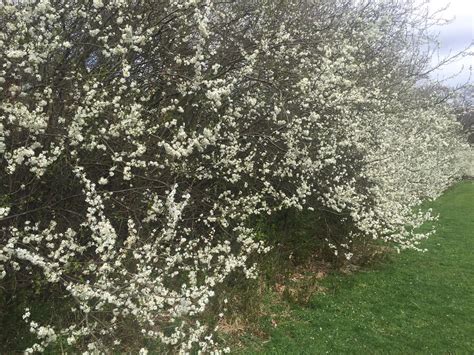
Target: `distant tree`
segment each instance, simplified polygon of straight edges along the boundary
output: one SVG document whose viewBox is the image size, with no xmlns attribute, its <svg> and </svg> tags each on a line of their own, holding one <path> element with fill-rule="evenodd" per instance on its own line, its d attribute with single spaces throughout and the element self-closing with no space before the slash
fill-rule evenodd
<svg viewBox="0 0 474 355">
<path fill-rule="evenodd" d="M 474 85 L 472 84 L 464 87 L 459 94 L 456 103 L 456 113 L 459 120 L 463 126 L 468 135 L 468 139 L 471 144 L 474 144 Z"/>
</svg>

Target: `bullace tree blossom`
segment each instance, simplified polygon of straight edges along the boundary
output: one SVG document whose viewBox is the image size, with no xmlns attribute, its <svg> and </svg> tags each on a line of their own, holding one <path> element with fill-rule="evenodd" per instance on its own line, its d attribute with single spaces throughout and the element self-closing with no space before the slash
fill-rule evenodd
<svg viewBox="0 0 474 355">
<path fill-rule="evenodd" d="M 289 208 L 333 212 L 350 232 L 326 243 L 337 254 L 353 257 L 352 242 L 361 238 L 383 239 L 401 249 L 423 249 L 419 242 L 433 232 L 420 232 L 419 227 L 436 216 L 415 209 L 423 200 L 435 198 L 460 175 L 458 153 L 467 150 L 461 130 L 448 106 L 417 84 L 429 63 L 423 55 L 424 35 L 419 29 L 424 20 L 411 1 L 355 1 L 350 4 L 334 1 L 260 1 L 168 0 L 148 1 L 31 0 L 2 2 L 0 9 L 0 278 L 6 279 L 20 273 L 60 292 L 74 317 L 41 325 L 30 308 L 25 310 L 24 319 L 38 339 L 25 352 L 42 351 L 60 339 L 86 353 L 120 350 L 125 329 L 137 329 L 136 350 L 146 354 L 147 339 L 185 353 L 198 349 L 206 353 L 218 349 L 213 326 L 199 318 L 220 296 L 217 288 L 234 272 L 253 279 L 259 270 L 252 257 L 269 250 L 252 226 L 251 219 Z"/>
</svg>

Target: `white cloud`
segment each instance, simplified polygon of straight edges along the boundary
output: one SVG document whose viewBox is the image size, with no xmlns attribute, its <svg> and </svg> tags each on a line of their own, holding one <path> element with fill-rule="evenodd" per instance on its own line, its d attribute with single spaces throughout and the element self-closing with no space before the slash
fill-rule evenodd
<svg viewBox="0 0 474 355">
<path fill-rule="evenodd" d="M 474 1 L 470 0 L 431 0 L 428 6 L 431 12 L 439 10 L 448 5 L 450 6 L 441 14 L 442 18 L 451 20 L 451 22 L 442 26 L 437 26 L 433 28 L 433 33 L 439 33 L 439 39 L 440 45 L 439 52 L 439 56 L 432 59 L 434 64 L 446 57 L 452 55 L 465 49 L 474 43 Z M 453 75 L 462 70 L 462 73 L 455 78 L 447 80 L 447 83 L 451 85 L 462 84 L 469 78 L 469 67 L 474 65 L 474 46 L 470 50 L 473 56 L 465 56 L 437 71 L 432 74 L 433 78 L 438 79 L 443 79 Z"/>
</svg>

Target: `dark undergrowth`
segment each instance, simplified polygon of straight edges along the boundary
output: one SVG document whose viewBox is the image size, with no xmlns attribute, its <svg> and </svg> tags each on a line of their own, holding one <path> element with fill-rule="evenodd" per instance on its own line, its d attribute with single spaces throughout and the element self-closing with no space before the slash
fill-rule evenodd
<svg viewBox="0 0 474 355">
<path fill-rule="evenodd" d="M 415 352 L 439 353 L 474 352 L 473 334 L 474 294 L 474 182 L 467 181 L 455 186 L 430 206 L 441 215 L 437 234 L 423 245 L 428 248 L 428 253 L 410 251 L 399 254 L 386 245 L 365 241 L 352 245 L 355 257 L 349 262 L 340 254 L 338 258 L 325 245 L 324 238 L 328 238 L 336 245 L 343 242 L 349 230 L 338 222 L 339 216 L 319 211 L 312 213 L 285 211 L 270 219 L 253 221 L 259 231 L 259 237 L 274 245 L 269 254 L 257 261 L 260 265 L 259 279 L 247 280 L 240 276 L 231 277 L 218 291 L 226 295 L 210 308 L 204 317 L 215 320 L 217 314 L 225 313 L 219 321 L 218 339 L 239 353 L 376 353 L 390 351 L 398 353 Z M 59 292 L 53 288 L 41 293 L 30 287 L 25 287 L 18 278 L 12 277 L 9 286 L 0 290 L 0 353 L 9 353 L 23 350 L 34 341 L 22 317 L 25 307 L 31 307 L 33 319 L 48 321 L 53 318 L 69 320 L 73 317 L 66 302 L 58 296 Z M 48 349 L 49 353 L 70 352 L 65 341 Z M 123 342 L 133 342 L 133 329 Z M 163 348 L 155 347 L 154 353 L 167 353 Z"/>
</svg>

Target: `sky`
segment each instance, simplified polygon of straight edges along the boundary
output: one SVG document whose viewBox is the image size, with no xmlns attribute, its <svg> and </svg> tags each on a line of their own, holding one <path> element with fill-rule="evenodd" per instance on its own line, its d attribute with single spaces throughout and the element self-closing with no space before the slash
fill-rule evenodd
<svg viewBox="0 0 474 355">
<path fill-rule="evenodd" d="M 431 11 L 439 10 L 449 5 L 448 9 L 442 13 L 442 17 L 453 20 L 449 24 L 432 29 L 435 33 L 439 33 L 440 48 L 439 57 L 433 58 L 433 64 L 437 64 L 438 60 L 466 49 L 469 45 L 474 43 L 474 0 L 431 0 L 428 6 Z M 446 80 L 444 84 L 454 86 L 462 84 L 469 80 L 470 74 L 469 67 L 473 66 L 473 72 L 469 82 L 474 83 L 474 46 L 470 48 L 471 56 L 466 56 L 448 65 L 442 69 L 432 73 L 432 78 L 441 80 L 446 79 L 463 69 L 462 73 L 454 78 Z"/>
</svg>

